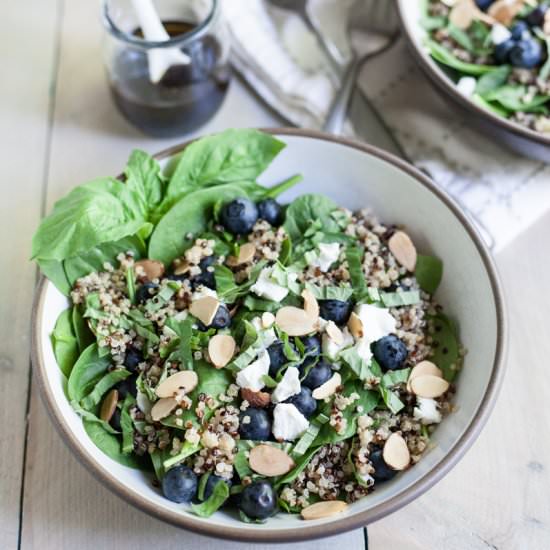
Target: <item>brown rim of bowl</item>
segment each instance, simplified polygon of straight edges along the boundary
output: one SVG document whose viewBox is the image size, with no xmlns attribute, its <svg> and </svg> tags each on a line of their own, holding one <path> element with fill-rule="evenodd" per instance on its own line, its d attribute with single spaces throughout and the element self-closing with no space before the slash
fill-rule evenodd
<svg viewBox="0 0 550 550">
<path fill-rule="evenodd" d="M 291 528 L 283 531 L 266 529 L 246 532 L 237 527 L 210 525 L 198 521 L 191 515 L 156 509 L 154 505 L 132 492 L 111 474 L 97 469 L 93 460 L 89 457 L 79 441 L 66 425 L 46 382 L 45 365 L 38 341 L 38 336 L 41 332 L 42 313 L 46 284 L 45 277 L 40 281 L 35 298 L 32 315 L 32 360 L 43 400 L 55 426 L 69 447 L 93 475 L 113 492 L 148 514 L 172 524 L 208 536 L 246 542 L 295 542 L 332 536 L 361 527 L 380 519 L 411 502 L 430 488 L 446 474 L 459 460 L 473 443 L 485 424 L 494 405 L 503 377 L 506 352 L 507 332 L 505 309 L 500 281 L 492 259 L 480 236 L 455 203 L 428 178 L 414 167 L 388 153 L 363 143 L 314 131 L 289 128 L 270 128 L 263 131 L 277 135 L 297 136 L 322 140 L 353 148 L 378 158 L 407 173 L 438 197 L 452 212 L 464 227 L 478 250 L 489 277 L 496 306 L 497 324 L 496 354 L 492 369 L 492 375 L 483 399 L 472 421 L 444 458 L 431 470 L 404 491 L 369 510 L 323 524 L 305 522 L 301 528 Z M 155 157 L 160 160 L 182 151 L 191 141 L 159 152 Z"/>
<path fill-rule="evenodd" d="M 422 46 L 416 42 L 410 29 L 410 23 L 405 17 L 402 7 L 402 3 L 409 0 L 397 0 L 397 10 L 401 27 L 413 56 L 417 62 L 425 72 L 429 79 L 441 90 L 451 95 L 454 100 L 466 109 L 477 115 L 484 117 L 495 124 L 512 133 L 523 138 L 534 141 L 550 148 L 550 136 L 547 137 L 540 133 L 510 121 L 491 112 L 477 105 L 471 100 L 467 98 L 458 91 L 451 81 L 435 63 L 428 54 L 422 51 Z"/>
</svg>

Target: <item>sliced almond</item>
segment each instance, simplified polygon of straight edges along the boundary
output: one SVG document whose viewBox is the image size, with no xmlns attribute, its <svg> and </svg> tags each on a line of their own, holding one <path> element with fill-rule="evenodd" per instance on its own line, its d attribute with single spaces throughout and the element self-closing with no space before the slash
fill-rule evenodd
<svg viewBox="0 0 550 550">
<path fill-rule="evenodd" d="M 189 272 L 191 268 L 191 265 L 187 260 L 184 259 L 180 260 L 175 260 L 174 263 L 173 273 L 178 276 L 183 275 Z"/>
<path fill-rule="evenodd" d="M 163 263 L 159 261 L 146 259 L 145 260 L 141 260 L 135 263 L 136 275 L 137 273 L 138 277 L 144 278 L 149 281 L 162 278 L 165 272 L 165 268 Z"/>
<path fill-rule="evenodd" d="M 444 394 L 449 388 L 449 383 L 441 377 L 432 375 L 421 375 L 412 379 L 410 385 L 413 393 L 420 397 L 429 398 L 437 398 Z"/>
<path fill-rule="evenodd" d="M 362 338 L 364 334 L 364 330 L 363 323 L 358 315 L 354 312 L 352 312 L 349 319 L 348 323 L 348 327 L 353 337 L 357 339 Z"/>
<path fill-rule="evenodd" d="M 341 384 L 341 377 L 339 373 L 335 372 L 331 378 L 326 382 L 312 391 L 312 398 L 319 400 L 329 397 L 335 393 Z"/>
<path fill-rule="evenodd" d="M 209 326 L 212 322 L 221 303 L 215 298 L 211 296 L 206 296 L 193 301 L 189 309 L 190 313 L 201 321 L 204 325 Z"/>
<path fill-rule="evenodd" d="M 290 336 L 304 336 L 316 330 L 318 326 L 318 319 L 312 317 L 305 312 L 307 311 L 291 306 L 286 306 L 280 309 L 279 309 L 276 315 L 276 322 L 279 327 Z"/>
<path fill-rule="evenodd" d="M 262 444 L 255 447 L 250 451 L 249 458 L 249 465 L 252 470 L 261 475 L 268 477 L 274 477 L 286 474 L 295 466 L 293 459 L 287 453 L 280 449 L 270 445 Z"/>
<path fill-rule="evenodd" d="M 421 362 L 414 366 L 409 375 L 407 383 L 407 391 L 412 392 L 411 386 L 411 382 L 413 378 L 423 375 L 431 375 L 439 377 L 443 377 L 442 371 L 433 363 L 427 360 Z"/>
<path fill-rule="evenodd" d="M 261 317 L 261 323 L 263 328 L 266 329 L 270 328 L 274 323 L 275 321 L 275 316 L 270 312 L 264 312 Z"/>
<path fill-rule="evenodd" d="M 344 512 L 348 506 L 346 502 L 337 500 L 325 501 L 315 503 L 301 510 L 301 517 L 306 520 L 313 520 L 325 518 Z"/>
<path fill-rule="evenodd" d="M 110 421 L 116 409 L 119 397 L 117 389 L 111 389 L 103 400 L 100 411 L 100 417 L 102 421 L 108 422 Z"/>
<path fill-rule="evenodd" d="M 225 366 L 230 362 L 234 355 L 236 347 L 236 343 L 234 339 L 231 335 L 221 334 L 215 334 L 210 340 L 208 346 L 208 354 L 213 365 L 217 368 L 221 368 Z"/>
<path fill-rule="evenodd" d="M 254 244 L 250 243 L 245 243 L 239 247 L 239 253 L 237 258 L 238 264 L 243 264 L 251 261 L 254 257 L 256 252 L 256 248 Z"/>
<path fill-rule="evenodd" d="M 320 311 L 319 305 L 316 298 L 310 290 L 304 289 L 301 294 L 301 295 L 304 300 L 304 310 L 311 318 L 318 319 Z"/>
<path fill-rule="evenodd" d="M 179 392 L 182 391 L 188 394 L 198 385 L 198 377 L 195 371 L 187 370 L 175 373 L 159 384 L 155 391 L 158 397 L 164 398 L 173 397 Z"/>
<path fill-rule="evenodd" d="M 160 399 L 154 404 L 151 410 L 151 416 L 153 421 L 157 422 L 166 417 L 170 415 L 178 405 L 177 401 L 173 397 L 169 397 Z"/>
<path fill-rule="evenodd" d="M 463 30 L 467 30 L 476 17 L 478 9 L 473 0 L 460 0 L 455 2 L 449 15 L 449 21 L 455 26 Z"/>
<path fill-rule="evenodd" d="M 242 399 L 248 402 L 250 406 L 258 408 L 264 408 L 268 406 L 271 402 L 271 396 L 268 392 L 264 392 L 260 391 L 256 392 L 248 388 L 241 388 L 241 395 Z"/>
<path fill-rule="evenodd" d="M 402 436 L 397 433 L 393 433 L 386 441 L 383 450 L 383 459 L 389 466 L 395 470 L 404 470 L 410 464 L 410 453 L 406 442 Z"/>
<path fill-rule="evenodd" d="M 505 26 L 509 26 L 517 15 L 521 12 L 524 4 L 524 0 L 497 0 L 488 8 L 487 14 L 495 20 Z"/>
<path fill-rule="evenodd" d="M 326 326 L 325 330 L 328 335 L 333 342 L 339 345 L 343 344 L 344 340 L 344 337 L 342 332 L 339 328 L 333 321 L 329 321 Z"/>
<path fill-rule="evenodd" d="M 389 240 L 388 245 L 390 250 L 395 257 L 397 261 L 409 271 L 414 272 L 416 266 L 417 254 L 415 246 L 409 236 L 404 231 L 396 231 Z"/>
</svg>

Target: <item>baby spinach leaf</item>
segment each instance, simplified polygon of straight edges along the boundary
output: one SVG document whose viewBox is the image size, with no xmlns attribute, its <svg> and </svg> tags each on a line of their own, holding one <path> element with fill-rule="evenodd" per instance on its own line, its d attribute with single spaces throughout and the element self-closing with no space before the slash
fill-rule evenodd
<svg viewBox="0 0 550 550">
<path fill-rule="evenodd" d="M 304 454 L 295 460 L 295 467 L 290 472 L 286 474 L 281 478 L 277 479 L 275 486 L 277 488 L 291 483 L 297 478 L 299 474 L 303 472 L 313 457 L 318 451 L 320 447 L 310 447 L 308 451 Z"/>
<path fill-rule="evenodd" d="M 32 259 L 61 260 L 79 255 L 102 243 L 117 241 L 125 237 L 150 228 L 142 214 L 140 205 L 130 190 L 120 181 L 113 178 L 103 178 L 74 188 L 70 193 L 55 204 L 53 212 L 43 220 L 33 238 L 32 247 Z"/>
<path fill-rule="evenodd" d="M 121 449 L 121 443 L 118 437 L 108 432 L 99 424 L 84 419 L 83 424 L 86 432 L 95 445 L 105 454 L 110 458 L 122 465 L 135 469 L 147 469 L 143 460 L 132 454 L 128 455 L 124 454 Z"/>
<path fill-rule="evenodd" d="M 66 296 L 69 296 L 71 289 L 71 285 L 68 280 L 64 269 L 63 262 L 58 260 L 47 260 L 38 258 L 36 261 L 43 275 L 54 284 L 59 291 Z"/>
<path fill-rule="evenodd" d="M 456 331 L 452 323 L 448 317 L 441 313 L 434 316 L 429 316 L 428 319 L 433 325 L 433 331 L 431 334 L 433 342 L 432 345 L 433 350 L 430 358 L 442 371 L 444 378 L 451 383 L 457 375 L 457 368 L 460 356 L 460 350 Z"/>
<path fill-rule="evenodd" d="M 410 291 L 392 292 L 380 292 L 380 299 L 383 306 L 387 308 L 407 306 L 417 304 L 420 302 L 420 295 L 418 291 L 414 290 L 408 290 Z"/>
<path fill-rule="evenodd" d="M 120 423 L 122 431 L 122 452 L 127 455 L 133 452 L 134 444 L 134 430 L 133 421 L 131 416 L 129 410 L 135 403 L 135 398 L 130 394 L 128 394 L 123 403 L 121 408 Z"/>
<path fill-rule="evenodd" d="M 244 180 L 254 180 L 264 171 L 279 152 L 284 148 L 285 144 L 268 134 L 253 129 L 230 129 L 218 134 L 195 141 L 185 148 L 169 181 L 163 206 L 164 213 L 183 196 L 190 192 L 204 187 Z"/>
<path fill-rule="evenodd" d="M 489 101 L 494 101 L 511 111 L 532 112 L 536 112 L 540 110 L 541 106 L 548 102 L 550 96 L 546 95 L 536 95 L 531 99 L 527 101 L 524 100 L 527 94 L 527 86 L 507 84 L 488 93 L 484 97 Z"/>
<path fill-rule="evenodd" d="M 478 79 L 475 91 L 478 94 L 483 97 L 504 85 L 509 77 L 511 71 L 511 67 L 507 65 L 503 65 L 494 71 L 484 74 Z"/>
<path fill-rule="evenodd" d="M 73 308 L 62 311 L 56 322 L 51 338 L 52 346 L 57 363 L 60 369 L 66 377 L 69 377 L 72 368 L 79 356 L 79 348 L 77 339 L 73 329 L 72 318 Z"/>
<path fill-rule="evenodd" d="M 131 373 L 125 369 L 116 369 L 109 372 L 99 379 L 90 393 L 81 399 L 81 406 L 88 411 L 93 411 L 100 402 L 104 394 L 115 385 L 119 382 L 127 378 Z"/>
<path fill-rule="evenodd" d="M 404 404 L 394 392 L 390 389 L 381 385 L 380 384 L 379 390 L 385 404 L 390 411 L 395 414 L 402 410 L 405 406 Z"/>
<path fill-rule="evenodd" d="M 209 498 L 201 504 L 192 504 L 191 509 L 193 513 L 201 517 L 207 518 L 214 514 L 225 502 L 229 498 L 230 492 L 228 484 L 221 480 L 216 483 L 216 484 Z"/>
<path fill-rule="evenodd" d="M 447 28 L 449 35 L 455 42 L 461 46 L 466 50 L 470 52 L 475 53 L 476 49 L 472 40 L 468 33 L 461 29 L 451 24 L 449 24 Z"/>
<path fill-rule="evenodd" d="M 191 341 L 193 334 L 193 321 L 190 319 L 186 319 L 182 321 L 176 321 L 172 318 L 169 318 L 165 324 L 175 332 L 178 336 L 178 350 L 177 357 L 186 370 L 193 370 L 193 359 Z"/>
<path fill-rule="evenodd" d="M 110 434 L 117 434 L 119 433 L 107 422 L 101 419 L 97 416 L 95 412 L 92 412 L 85 409 L 76 401 L 71 401 L 70 403 L 72 408 L 82 419 L 90 423 L 94 423 L 100 425 L 103 429 L 105 431 Z"/>
<path fill-rule="evenodd" d="M 192 240 L 187 238 L 187 234 L 196 235 L 206 230 L 208 223 L 208 218 L 211 210 L 217 201 L 222 200 L 226 202 L 238 197 L 247 196 L 246 186 L 232 184 L 218 185 L 215 189 L 206 188 L 198 190 L 188 194 L 178 202 L 162 217 L 151 236 L 149 244 L 149 258 L 159 260 L 168 265 L 176 258 L 182 255 L 185 250 L 192 244 Z"/>
<path fill-rule="evenodd" d="M 190 456 L 198 452 L 201 448 L 200 444 L 195 445 L 185 440 L 180 451 L 177 455 L 165 459 L 163 463 L 163 469 L 167 470 L 180 463 Z"/>
<path fill-rule="evenodd" d="M 366 289 L 366 282 L 362 267 L 362 263 L 364 254 L 364 250 L 358 246 L 348 246 L 345 251 L 352 287 L 355 295 L 359 296 L 363 295 Z"/>
<path fill-rule="evenodd" d="M 278 261 L 284 266 L 288 266 L 292 258 L 292 241 L 290 237 L 287 237 L 282 243 Z"/>
<path fill-rule="evenodd" d="M 94 343 L 84 350 L 73 367 L 68 380 L 67 389 L 69 400 L 79 402 L 88 394 L 107 371 L 111 364 L 109 357 L 100 357 L 98 346 Z"/>
<path fill-rule="evenodd" d="M 390 388 L 400 384 L 406 383 L 408 379 L 410 372 L 410 368 L 400 369 L 401 370 L 388 371 L 384 374 L 381 380 L 381 384 L 386 387 Z"/>
<path fill-rule="evenodd" d="M 288 207 L 286 211 L 286 220 L 284 226 L 288 234 L 295 243 L 303 240 L 304 236 L 311 225 L 313 220 L 318 221 L 325 232 L 339 233 L 339 228 L 337 222 L 329 215 L 339 207 L 330 198 L 317 194 L 307 194 L 299 197 L 292 202 Z"/>
<path fill-rule="evenodd" d="M 340 351 L 339 358 L 344 361 L 358 378 L 363 381 L 376 381 L 380 379 L 382 375 L 379 365 L 373 360 L 369 363 L 360 357 L 355 346 Z"/>
<path fill-rule="evenodd" d="M 77 341 L 79 353 L 81 353 L 91 344 L 95 342 L 95 338 L 87 322 L 84 318 L 80 306 L 74 305 L 72 309 L 72 324 L 74 333 Z"/>
<path fill-rule="evenodd" d="M 131 235 L 114 242 L 104 243 L 93 247 L 78 256 L 66 259 L 64 265 L 67 277 L 71 285 L 75 284 L 76 280 L 91 273 L 104 271 L 104 264 L 107 262 L 114 266 L 117 262 L 116 258 L 120 253 L 133 252 L 136 260 L 143 258 L 146 253 L 146 248 L 142 238 L 136 235 Z"/>
<path fill-rule="evenodd" d="M 506 118 L 510 115 L 510 111 L 496 103 L 488 101 L 475 92 L 472 96 L 472 101 L 481 107 L 486 109 L 499 116 L 505 117 Z"/>
<path fill-rule="evenodd" d="M 196 396 L 204 394 L 217 400 L 220 395 L 225 393 L 229 386 L 233 381 L 231 374 L 226 369 L 217 369 L 210 364 L 203 360 L 200 360 L 195 366 L 195 371 L 197 372 L 199 383 L 191 395 Z"/>
<path fill-rule="evenodd" d="M 308 428 L 298 441 L 292 451 L 292 456 L 295 458 L 304 455 L 311 446 L 316 438 L 322 426 L 329 421 L 329 417 L 322 413 L 319 413 L 311 422 Z"/>
<path fill-rule="evenodd" d="M 550 36 L 544 35 L 544 41 L 546 45 L 547 54 L 547 58 L 543 66 L 540 68 L 538 78 L 542 81 L 547 81 L 550 76 Z"/>
<path fill-rule="evenodd" d="M 169 458 L 169 451 L 166 447 L 164 450 L 160 450 L 157 448 L 154 452 L 149 455 L 151 460 L 157 481 L 161 481 L 165 474 L 164 462 Z"/>
<path fill-rule="evenodd" d="M 421 289 L 431 294 L 434 294 L 439 286 L 443 275 L 443 262 L 435 256 L 418 255 L 415 272 L 415 276 Z"/>
<path fill-rule="evenodd" d="M 427 38 L 426 43 L 432 57 L 437 61 L 462 73 L 470 75 L 477 76 L 497 70 L 497 66 L 486 65 L 463 62 L 459 59 L 448 49 L 436 42 Z"/>
<path fill-rule="evenodd" d="M 347 301 L 352 295 L 354 291 L 352 287 L 346 284 L 342 284 L 339 286 L 333 286 L 329 285 L 325 286 L 318 286 L 311 283 L 306 283 L 305 286 L 314 296 L 318 300 L 332 300 Z"/>
<path fill-rule="evenodd" d="M 299 183 L 303 180 L 303 176 L 298 174 L 290 177 L 277 184 L 265 189 L 263 196 L 260 198 L 276 198 L 283 193 L 293 187 Z"/>
</svg>

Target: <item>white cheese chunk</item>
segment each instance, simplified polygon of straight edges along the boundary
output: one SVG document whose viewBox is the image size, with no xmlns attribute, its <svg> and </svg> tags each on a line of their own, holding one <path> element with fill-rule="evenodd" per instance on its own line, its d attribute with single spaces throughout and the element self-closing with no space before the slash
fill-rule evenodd
<svg viewBox="0 0 550 550">
<path fill-rule="evenodd" d="M 236 378 L 236 382 L 239 387 L 251 389 L 253 391 L 260 391 L 265 385 L 263 380 L 263 376 L 268 374 L 269 371 L 270 361 L 268 353 L 264 350 L 260 354 L 258 358 L 243 369 L 239 371 Z"/>
<path fill-rule="evenodd" d="M 251 323 L 257 332 L 261 341 L 263 348 L 267 348 L 277 340 L 277 336 L 273 328 L 265 329 L 263 328 L 261 319 L 260 317 L 256 317 L 251 320 Z"/>
<path fill-rule="evenodd" d="M 495 23 L 492 27 L 490 35 L 492 41 L 494 45 L 498 45 L 510 39 L 512 35 L 508 28 L 503 25 L 499 23 Z"/>
<path fill-rule="evenodd" d="M 280 403 L 292 396 L 300 393 L 301 387 L 299 370 L 295 367 L 288 367 L 284 373 L 282 380 L 278 384 L 272 394 L 271 399 L 273 403 Z"/>
<path fill-rule="evenodd" d="M 374 342 L 396 331 L 396 321 L 387 308 L 381 308 L 368 304 L 362 304 L 356 308 L 355 312 L 362 322 L 363 328 L 363 339 L 367 341 L 369 345 Z"/>
<path fill-rule="evenodd" d="M 456 86 L 460 93 L 467 97 L 471 97 L 474 93 L 477 85 L 477 80 L 473 77 L 469 76 L 461 77 Z"/>
<path fill-rule="evenodd" d="M 339 353 L 343 350 L 353 345 L 354 341 L 353 337 L 346 326 L 342 331 L 343 339 L 341 343 L 336 342 L 325 332 L 322 337 L 322 353 L 331 359 L 336 359 Z"/>
<path fill-rule="evenodd" d="M 337 261 L 339 257 L 340 253 L 340 243 L 318 243 L 319 254 L 317 258 L 313 263 L 313 265 L 319 267 L 322 272 L 326 272 L 330 269 L 331 265 Z"/>
<path fill-rule="evenodd" d="M 422 424 L 427 425 L 441 422 L 442 416 L 438 408 L 438 404 L 434 399 L 428 398 L 417 397 L 417 406 L 414 408 L 413 413 L 414 418 L 422 423 Z"/>
<path fill-rule="evenodd" d="M 273 425 L 272 429 L 274 437 L 279 441 L 292 441 L 301 436 L 307 429 L 309 425 L 308 421 L 298 410 L 293 404 L 280 403 L 275 406 L 273 414 Z"/>
<path fill-rule="evenodd" d="M 289 291 L 288 289 L 278 284 L 271 279 L 272 268 L 264 268 L 261 272 L 255 284 L 251 287 L 251 291 L 258 296 L 268 300 L 280 302 L 286 297 Z"/>
<path fill-rule="evenodd" d="M 372 360 L 371 342 L 364 338 L 360 338 L 355 347 L 358 356 L 368 364 Z"/>
</svg>

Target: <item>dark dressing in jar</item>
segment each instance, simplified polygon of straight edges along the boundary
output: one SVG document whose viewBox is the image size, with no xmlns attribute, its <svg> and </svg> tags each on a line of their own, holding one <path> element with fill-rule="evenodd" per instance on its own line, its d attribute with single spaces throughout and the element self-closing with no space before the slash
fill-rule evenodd
<svg viewBox="0 0 550 550">
<path fill-rule="evenodd" d="M 152 83 L 149 76 L 147 51 L 130 47 L 121 49 L 114 58 L 110 79 L 110 87 L 115 102 L 122 113 L 130 122 L 146 133 L 158 137 L 173 137 L 192 131 L 208 121 L 219 108 L 225 96 L 230 78 L 230 69 L 222 50 L 222 46 L 214 35 L 206 34 L 190 42 L 183 50 L 192 60 L 189 64 L 171 66 L 158 83 Z M 163 25 L 171 38 L 188 33 L 196 27 L 192 24 L 181 21 L 164 21 Z M 141 38 L 141 30 L 137 29 L 133 34 Z"/>
</svg>

